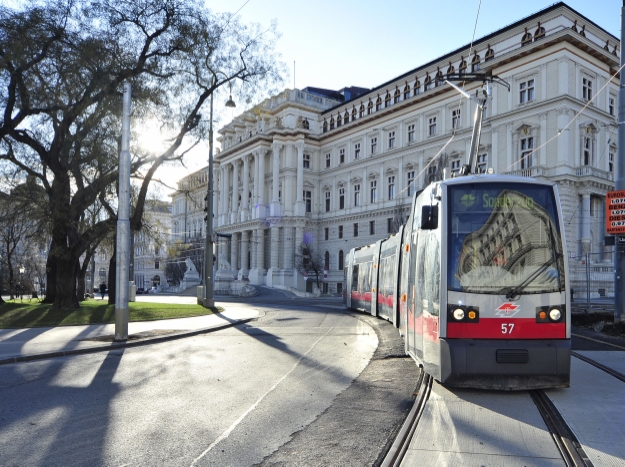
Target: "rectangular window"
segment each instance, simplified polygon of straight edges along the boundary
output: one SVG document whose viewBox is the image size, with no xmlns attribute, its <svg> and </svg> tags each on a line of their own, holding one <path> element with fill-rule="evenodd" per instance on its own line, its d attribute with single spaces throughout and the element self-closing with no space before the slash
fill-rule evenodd
<svg viewBox="0 0 625 467">
<path fill-rule="evenodd" d="M 477 164 L 478 172 L 481 173 L 486 173 L 488 162 L 488 155 L 486 154 L 478 154 L 477 159 Z"/>
<path fill-rule="evenodd" d="M 345 190 L 344 188 L 340 188 L 339 191 L 339 209 L 344 209 L 345 205 L 344 199 L 345 197 Z"/>
<path fill-rule="evenodd" d="M 534 99 L 534 80 L 532 79 L 527 81 L 519 83 L 519 101 L 521 104 L 535 100 Z"/>
<path fill-rule="evenodd" d="M 370 202 L 373 203 L 377 202 L 377 180 L 372 180 L 370 183 Z"/>
<path fill-rule="evenodd" d="M 395 131 L 390 131 L 388 134 L 388 148 L 391 149 L 394 147 L 395 141 Z"/>
<path fill-rule="evenodd" d="M 389 176 L 388 179 L 388 199 L 391 200 L 395 198 L 395 176 Z"/>
<path fill-rule="evenodd" d="M 355 159 L 359 159 L 360 157 L 360 143 L 355 143 L 354 146 L 354 157 Z"/>
<path fill-rule="evenodd" d="M 393 218 L 387 218 L 387 233 L 392 234 L 390 233 L 394 233 L 393 230 Z"/>
<path fill-rule="evenodd" d="M 612 97 L 609 98 L 609 103 L 608 110 L 610 115 L 614 116 L 615 114 L 615 99 Z"/>
<path fill-rule="evenodd" d="M 616 149 L 610 148 L 609 155 L 609 161 L 608 166 L 609 172 L 613 172 L 614 170 L 614 161 Z"/>
<path fill-rule="evenodd" d="M 343 238 L 343 227 L 344 226 L 340 225 L 338 227 L 338 238 L 341 239 Z"/>
<path fill-rule="evenodd" d="M 328 192 L 325 192 L 325 208 L 326 212 L 329 212 L 330 210 L 331 194 L 328 190 Z"/>
<path fill-rule="evenodd" d="M 582 96 L 584 100 L 588 101 L 592 100 L 592 84 L 593 86 L 592 80 L 589 79 L 584 77 L 582 80 Z"/>
<path fill-rule="evenodd" d="M 460 171 L 461 163 L 460 159 L 456 159 L 451 161 L 451 173 L 454 174 L 458 174 Z"/>
<path fill-rule="evenodd" d="M 408 124 L 408 142 L 414 142 L 415 140 L 415 126 L 414 124 L 410 124 L 409 126 Z"/>
<path fill-rule="evenodd" d="M 305 201 L 305 208 L 306 206 L 305 212 L 309 213 L 312 212 L 312 192 L 310 191 L 305 190 L 303 193 L 304 203 Z"/>
<path fill-rule="evenodd" d="M 326 241 L 329 240 L 329 228 L 327 227 L 325 228 L 324 229 L 324 238 Z"/>
<path fill-rule="evenodd" d="M 310 157 L 312 157 L 308 154 L 304 154 L 303 157 L 303 167 L 306 168 L 310 168 L 310 161 L 311 163 Z"/>
<path fill-rule="evenodd" d="M 331 155 L 332 154 L 328 153 L 326 155 L 326 168 L 330 168 L 331 166 Z"/>
<path fill-rule="evenodd" d="M 433 136 L 436 135 L 436 117 L 430 117 L 429 120 L 429 136 Z"/>
<path fill-rule="evenodd" d="M 371 235 L 375 235 L 375 221 L 373 220 L 369 222 L 369 234 Z"/>
<path fill-rule="evenodd" d="M 359 232 L 358 229 L 358 223 L 354 223 L 353 226 L 353 235 L 354 237 L 358 237 Z"/>
<path fill-rule="evenodd" d="M 407 195 L 409 196 L 413 196 L 416 190 L 415 189 L 415 171 L 408 171 L 407 174 Z"/>
<path fill-rule="evenodd" d="M 584 137 L 583 138 L 583 156 L 582 154 L 583 162 L 582 160 L 583 165 L 591 165 L 592 163 L 592 158 L 591 147 L 592 145 L 591 138 L 586 136 Z"/>
<path fill-rule="evenodd" d="M 452 129 L 456 129 L 460 128 L 460 109 L 455 109 L 457 110 L 452 110 Z"/>
<path fill-rule="evenodd" d="M 344 148 L 339 150 L 339 162 L 340 164 L 344 164 L 345 162 L 345 150 Z"/>
<path fill-rule="evenodd" d="M 354 187 L 354 206 L 360 206 L 360 184 L 355 184 Z"/>
<path fill-rule="evenodd" d="M 375 138 L 371 138 L 371 153 L 372 155 L 376 153 L 377 147 L 377 137 L 373 137 Z"/>
<path fill-rule="evenodd" d="M 154 268 L 156 269 L 160 269 L 160 263 L 159 261 L 155 261 L 155 265 Z"/>
<path fill-rule="evenodd" d="M 526 169 L 532 167 L 532 155 L 534 144 L 533 137 L 529 137 L 521 139 L 521 152 L 520 169 Z"/>
</svg>

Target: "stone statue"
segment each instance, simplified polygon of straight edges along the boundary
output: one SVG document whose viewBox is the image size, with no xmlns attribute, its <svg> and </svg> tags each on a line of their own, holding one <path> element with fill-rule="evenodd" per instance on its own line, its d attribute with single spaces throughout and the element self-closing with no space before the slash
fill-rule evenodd
<svg viewBox="0 0 625 467">
<path fill-rule="evenodd" d="M 187 271 L 185 272 L 185 276 L 187 273 L 191 273 L 196 272 L 196 268 L 195 268 L 194 264 L 190 258 L 186 258 L 185 261 L 185 265 L 186 263 Z"/>
</svg>

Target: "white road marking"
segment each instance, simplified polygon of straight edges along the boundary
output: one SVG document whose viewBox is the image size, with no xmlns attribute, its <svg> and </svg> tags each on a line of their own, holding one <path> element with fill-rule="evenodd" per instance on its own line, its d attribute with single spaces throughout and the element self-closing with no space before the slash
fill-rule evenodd
<svg viewBox="0 0 625 467">
<path fill-rule="evenodd" d="M 334 328 L 332 327 L 313 344 L 307 352 L 300 356 L 291 369 L 284 375 L 264 394 L 247 410 L 218 438 L 199 456 L 190 464 L 193 466 L 199 461 L 220 442 L 229 436 L 229 435 L 260 403 L 267 395 L 276 389 L 278 385 L 294 371 L 300 363 L 303 358 L 311 352 L 320 341 L 322 339 L 327 336 L 330 331 Z"/>
</svg>

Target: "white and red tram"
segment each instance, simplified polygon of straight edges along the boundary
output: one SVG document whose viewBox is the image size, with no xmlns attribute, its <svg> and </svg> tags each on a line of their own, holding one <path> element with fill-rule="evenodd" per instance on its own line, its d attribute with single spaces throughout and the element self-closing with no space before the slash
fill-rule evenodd
<svg viewBox="0 0 625 467">
<path fill-rule="evenodd" d="M 398 233 L 373 245 L 352 249 L 346 257 L 345 272 L 345 303 L 347 307 L 364 311 L 391 321 L 404 336 L 406 352 L 439 382 L 450 386 L 513 390 L 570 386 L 570 309 L 564 231 L 557 187 L 553 184 L 525 177 L 490 175 L 471 175 L 433 183 L 414 198 L 409 220 Z"/>
</svg>

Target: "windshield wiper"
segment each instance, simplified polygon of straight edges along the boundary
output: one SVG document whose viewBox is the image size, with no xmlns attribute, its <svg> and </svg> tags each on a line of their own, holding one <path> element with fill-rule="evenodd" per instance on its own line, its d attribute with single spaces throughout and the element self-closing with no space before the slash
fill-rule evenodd
<svg viewBox="0 0 625 467">
<path fill-rule="evenodd" d="M 538 277 L 548 269 L 552 264 L 556 262 L 561 255 L 555 254 L 551 258 L 540 267 L 532 274 L 517 286 L 509 290 L 509 291 L 506 295 L 506 299 L 510 300 L 519 295 L 532 281 Z"/>
</svg>

